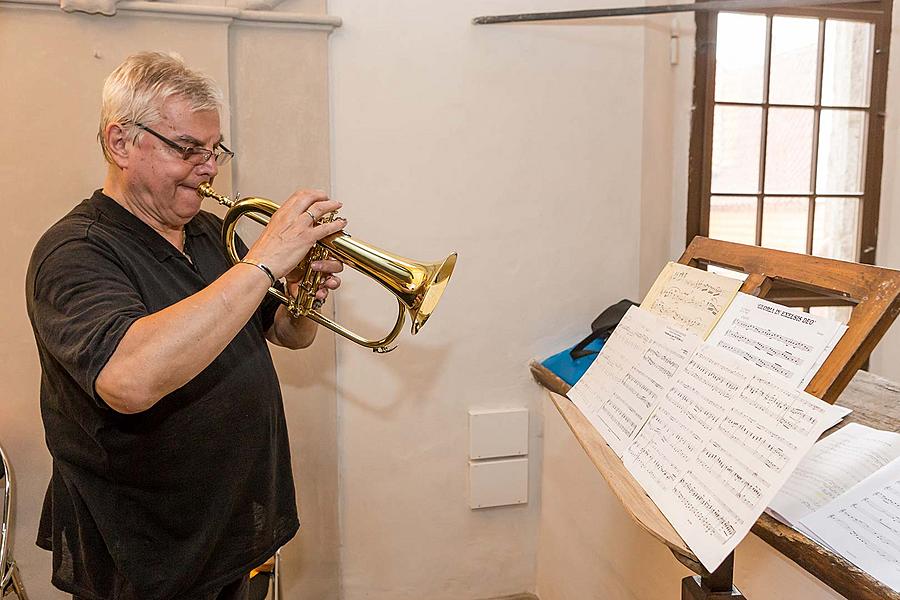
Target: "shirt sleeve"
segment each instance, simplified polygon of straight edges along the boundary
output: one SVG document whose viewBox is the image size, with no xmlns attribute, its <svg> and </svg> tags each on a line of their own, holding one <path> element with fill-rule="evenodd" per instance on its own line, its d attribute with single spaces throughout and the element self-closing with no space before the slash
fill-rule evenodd
<svg viewBox="0 0 900 600">
<path fill-rule="evenodd" d="M 34 285 L 31 299 L 35 332 L 49 352 L 89 396 L 93 397 L 99 406 L 107 406 L 95 391 L 95 381 L 131 325 L 137 320 L 147 315 L 148 311 L 138 291 L 111 251 L 86 239 L 68 241 L 52 250 L 39 265 L 34 277 Z"/>
</svg>

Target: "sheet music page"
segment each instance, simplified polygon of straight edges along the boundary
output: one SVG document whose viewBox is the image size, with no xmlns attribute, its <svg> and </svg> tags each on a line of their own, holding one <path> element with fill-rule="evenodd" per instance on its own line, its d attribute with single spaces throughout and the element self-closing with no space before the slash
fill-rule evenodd
<svg viewBox="0 0 900 600">
<path fill-rule="evenodd" d="M 707 569 L 714 570 L 741 541 L 794 468 L 825 428 L 830 413 L 828 404 L 804 392 L 794 389 L 784 380 L 712 345 L 702 343 L 675 376 L 659 403 L 623 456 L 623 462 Z"/>
<path fill-rule="evenodd" d="M 848 415 L 853 412 L 852 409 L 835 404 L 831 406 L 831 417 L 826 427 L 826 430 L 840 423 Z"/>
<path fill-rule="evenodd" d="M 823 364 L 849 327 L 841 323 L 839 327 L 835 332 L 834 336 L 832 339 L 820 355 L 816 362 L 809 371 L 807 375 L 798 387 L 804 390 L 806 387 L 819 370 Z"/>
<path fill-rule="evenodd" d="M 846 326 L 827 318 L 794 311 L 775 303 L 739 292 L 706 341 L 715 345 L 775 374 L 790 380 L 791 384 L 799 389 L 804 389 L 834 346 L 846 330 Z"/>
<path fill-rule="evenodd" d="M 661 318 L 632 306 L 604 345 L 603 350 L 567 395 L 600 433 L 616 454 L 620 456 L 629 442 L 636 435 L 673 375 L 700 342 L 699 338 L 670 325 Z"/>
<path fill-rule="evenodd" d="M 900 456 L 900 433 L 878 430 L 856 423 L 851 423 L 816 443 L 768 506 L 790 525 L 797 526 L 801 519 L 839 496 L 876 471 Z"/>
<path fill-rule="evenodd" d="M 662 270 L 640 306 L 691 333 L 705 339 L 734 297 L 741 285 L 742 281 L 709 272 L 670 261 Z"/>
<path fill-rule="evenodd" d="M 801 520 L 801 524 L 811 531 L 839 554 L 895 591 L 900 592 L 900 457 L 876 472 L 844 494 Z"/>
</svg>

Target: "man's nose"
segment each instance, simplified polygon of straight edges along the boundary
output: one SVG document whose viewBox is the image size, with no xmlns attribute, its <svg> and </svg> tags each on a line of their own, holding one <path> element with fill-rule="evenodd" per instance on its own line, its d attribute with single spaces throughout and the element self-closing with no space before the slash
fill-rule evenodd
<svg viewBox="0 0 900 600">
<path fill-rule="evenodd" d="M 216 157 L 213 153 L 208 160 L 201 164 L 196 167 L 198 174 L 203 176 L 213 178 L 218 172 L 218 165 L 216 161 Z"/>
</svg>

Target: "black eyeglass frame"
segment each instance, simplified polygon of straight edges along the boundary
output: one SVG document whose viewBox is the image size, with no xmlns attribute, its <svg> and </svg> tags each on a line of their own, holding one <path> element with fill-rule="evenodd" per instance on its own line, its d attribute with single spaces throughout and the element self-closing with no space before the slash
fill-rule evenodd
<svg viewBox="0 0 900 600">
<path fill-rule="evenodd" d="M 199 165 L 203 164 L 208 161 L 211 157 L 215 157 L 216 163 L 221 166 L 228 163 L 234 156 L 234 152 L 221 143 L 215 144 L 221 151 L 216 151 L 201 147 L 189 147 L 183 146 L 164 136 L 151 128 L 139 123 L 135 123 L 135 126 L 151 134 L 163 142 L 167 145 L 180 153 L 182 159 L 192 164 Z M 193 156 L 203 156 L 203 160 L 195 163 L 189 158 Z"/>
</svg>

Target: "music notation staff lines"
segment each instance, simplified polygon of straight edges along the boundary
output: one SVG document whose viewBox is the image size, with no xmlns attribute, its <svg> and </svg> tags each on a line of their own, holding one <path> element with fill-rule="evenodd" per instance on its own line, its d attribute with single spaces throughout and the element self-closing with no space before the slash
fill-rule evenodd
<svg viewBox="0 0 900 600">
<path fill-rule="evenodd" d="M 696 401 L 701 392 L 686 382 L 679 382 L 669 389 L 665 399 L 686 416 L 685 420 L 689 422 L 697 429 L 708 431 L 712 430 L 721 417 L 720 411 L 722 407 L 712 402 L 701 403 Z"/>
<path fill-rule="evenodd" d="M 769 483 L 757 472 L 713 440 L 710 445 L 704 448 L 699 455 L 698 465 L 712 477 L 720 482 L 729 493 L 747 509 L 753 509 L 759 504 L 763 496 L 763 489 L 768 487 Z"/>
<path fill-rule="evenodd" d="M 630 459 L 642 465 L 648 474 L 661 488 L 668 489 L 673 481 L 693 462 L 703 442 L 703 438 L 686 425 L 684 421 L 667 407 L 661 404 L 653 413 L 634 441 L 628 448 L 627 453 Z"/>
<path fill-rule="evenodd" d="M 748 346 L 769 356 L 781 358 L 788 362 L 798 366 L 802 363 L 802 359 L 798 356 L 786 350 L 780 350 L 773 346 L 752 338 L 743 333 L 737 329 L 729 329 L 724 336 L 724 340 L 734 340 L 734 342 Z"/>
<path fill-rule="evenodd" d="M 682 311 L 677 303 L 669 303 L 663 298 L 652 303 L 649 310 L 659 315 L 667 318 L 681 327 L 689 331 L 694 330 L 703 324 L 702 320 L 696 317 L 689 317 Z"/>
<path fill-rule="evenodd" d="M 672 493 L 675 504 L 681 507 L 685 514 L 678 517 L 684 518 L 690 522 L 699 523 L 705 533 L 711 536 L 720 543 L 726 543 L 737 533 L 734 524 L 740 521 L 739 516 L 725 504 L 721 503 L 713 492 L 691 472 L 676 482 Z"/>
<path fill-rule="evenodd" d="M 682 361 L 674 359 L 671 354 L 655 347 L 650 347 L 644 353 L 642 357 L 647 364 L 659 371 L 661 375 L 667 378 L 671 378 L 680 366 Z"/>
<path fill-rule="evenodd" d="M 690 360 L 686 372 L 687 376 L 695 383 L 708 392 L 721 397 L 730 401 L 734 394 L 740 390 L 745 382 L 745 377 L 738 372 L 732 371 L 723 365 L 714 361 L 709 360 L 709 357 L 698 351 Z"/>
<path fill-rule="evenodd" d="M 724 341 L 719 343 L 719 347 L 743 358 L 748 361 L 788 379 L 792 377 L 795 372 L 778 364 L 778 363 L 761 358 L 746 350 L 728 342 Z"/>
<path fill-rule="evenodd" d="M 633 463 L 641 466 L 646 477 L 650 478 L 657 487 L 664 489 L 669 489 L 680 474 L 681 470 L 663 450 L 665 440 L 658 440 L 652 437 L 645 440 L 643 445 L 631 444 L 628 449 L 629 457 Z"/>
<path fill-rule="evenodd" d="M 604 421 L 608 427 L 614 431 L 620 439 L 629 439 L 639 426 L 643 423 L 643 416 L 633 408 L 626 399 L 621 396 L 615 391 L 611 391 L 610 396 L 608 401 L 604 403 L 598 412 L 598 417 Z"/>
<path fill-rule="evenodd" d="M 790 407 L 779 420 L 779 424 L 786 429 L 793 430 L 802 433 L 807 433 L 813 429 L 826 411 L 805 401 L 801 398 L 798 403 Z M 806 404 L 802 407 L 798 404 Z"/>
<path fill-rule="evenodd" d="M 718 315 L 720 308 L 717 302 L 712 299 L 697 294 L 698 288 L 686 290 L 679 287 L 667 287 L 662 289 L 659 296 L 651 306 L 651 310 L 654 308 L 671 307 L 676 310 L 685 306 L 689 305 L 712 315 Z M 711 297 L 715 298 L 719 294 Z"/>
<path fill-rule="evenodd" d="M 719 430 L 724 436 L 748 451 L 760 462 L 770 469 L 776 471 L 781 471 L 796 453 L 798 449 L 796 444 L 792 443 L 783 436 L 760 424 L 752 417 L 735 408 L 723 419 L 719 426 Z"/>
<path fill-rule="evenodd" d="M 845 489 L 838 487 L 837 483 L 833 478 L 822 476 L 812 472 L 805 475 L 805 479 L 804 483 L 811 488 L 819 491 L 819 496 L 827 498 L 834 498 Z M 779 494 L 790 497 L 800 502 L 810 510 L 817 508 L 807 500 L 808 489 L 792 486 L 789 482 L 779 490 Z"/>
<path fill-rule="evenodd" d="M 661 388 L 640 371 L 632 370 L 622 379 L 622 386 L 631 393 L 633 397 L 641 401 L 645 410 L 649 410 L 655 404 L 657 396 Z"/>
<path fill-rule="evenodd" d="M 898 550 L 895 554 L 900 557 L 900 515 L 887 511 L 883 506 L 885 500 L 883 491 L 874 493 L 872 497 L 856 503 L 853 507 L 858 515 L 851 518 L 858 520 L 871 534 L 875 538 L 883 544 L 890 546 Z M 849 509 L 844 509 L 847 514 L 851 514 Z"/>
<path fill-rule="evenodd" d="M 790 390 L 781 389 L 754 377 L 741 394 L 742 399 L 750 406 L 771 418 L 783 428 L 805 434 L 815 427 L 827 410 L 822 406 L 794 393 Z"/>
<path fill-rule="evenodd" d="M 638 327 L 632 326 L 632 324 L 623 320 L 617 327 L 624 327 L 623 331 L 625 335 L 619 337 L 619 343 L 624 347 L 639 353 L 643 351 L 646 347 L 652 343 L 652 339 L 647 332 Z"/>
<path fill-rule="evenodd" d="M 881 521 L 874 521 L 870 518 L 861 518 L 870 515 L 866 514 L 866 506 L 858 503 L 849 507 L 842 509 L 830 517 L 831 521 L 847 531 L 851 536 L 877 554 L 881 559 L 894 564 L 900 571 L 900 529 L 891 527 L 889 523 Z"/>
<path fill-rule="evenodd" d="M 770 340 L 778 342 L 783 345 L 801 352 L 809 352 L 814 349 L 811 345 L 802 341 L 784 335 L 766 327 L 762 327 L 749 320 L 742 318 L 735 319 L 735 325 L 745 330 L 750 331 Z M 742 338 L 748 341 L 753 341 L 748 338 Z"/>
</svg>

